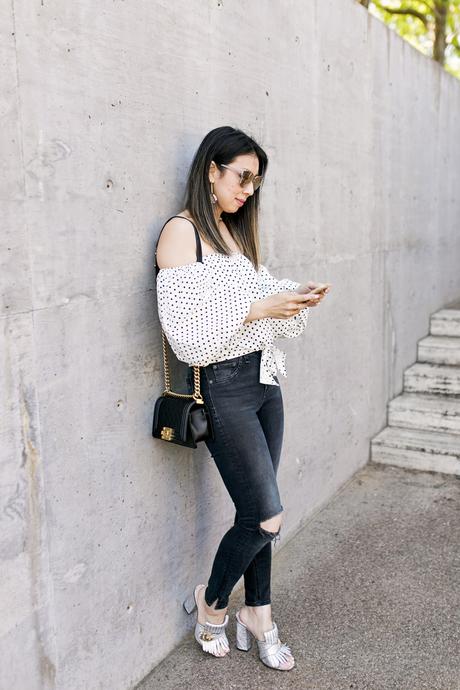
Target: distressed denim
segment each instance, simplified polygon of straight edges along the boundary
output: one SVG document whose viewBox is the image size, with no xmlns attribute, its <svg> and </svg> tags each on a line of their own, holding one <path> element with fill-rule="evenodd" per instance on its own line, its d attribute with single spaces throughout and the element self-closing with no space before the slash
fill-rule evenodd
<svg viewBox="0 0 460 690">
<path fill-rule="evenodd" d="M 284 426 L 283 400 L 280 386 L 259 383 L 259 374 L 261 351 L 259 350 L 200 368 L 201 393 L 212 417 L 216 439 L 205 441 L 235 507 L 234 524 L 223 537 L 216 552 L 205 594 L 206 603 L 211 606 L 217 601 L 215 608 L 220 609 L 227 607 L 230 593 L 240 577 L 244 574 L 245 604 L 249 606 L 259 606 L 271 603 L 270 595 L 272 545 L 279 536 L 279 532 L 271 532 L 261 527 L 260 523 L 283 512 L 276 477 L 281 454 Z M 192 391 L 193 371 L 191 366 L 187 379 L 189 390 Z"/>
</svg>

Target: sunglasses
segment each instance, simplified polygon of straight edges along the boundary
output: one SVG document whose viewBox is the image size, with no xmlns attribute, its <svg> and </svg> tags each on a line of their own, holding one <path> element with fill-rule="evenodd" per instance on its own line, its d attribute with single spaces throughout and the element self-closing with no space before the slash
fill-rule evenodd
<svg viewBox="0 0 460 690">
<path fill-rule="evenodd" d="M 239 178 L 240 186 L 243 187 L 252 182 L 254 191 L 259 188 L 263 181 L 263 176 L 259 175 L 254 175 L 249 169 L 238 170 L 230 166 L 222 164 L 220 166 L 228 169 L 238 174 Z"/>
</svg>

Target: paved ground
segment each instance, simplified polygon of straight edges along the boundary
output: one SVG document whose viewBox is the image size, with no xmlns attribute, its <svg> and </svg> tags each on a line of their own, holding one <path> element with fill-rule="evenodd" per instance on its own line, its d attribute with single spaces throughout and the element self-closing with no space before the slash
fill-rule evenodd
<svg viewBox="0 0 460 690">
<path fill-rule="evenodd" d="M 289 644 L 296 658 L 296 668 L 286 673 L 267 668 L 257 659 L 255 645 L 248 654 L 235 649 L 234 611 L 242 602 L 242 590 L 233 592 L 229 605 L 230 622 L 227 633 L 231 647 L 230 655 L 221 659 L 204 654 L 192 636 L 171 654 L 138 686 L 138 690 L 264 690 L 291 688 L 305 690 L 460 690 L 460 478 L 370 464 L 362 470 L 285 545 L 281 540 L 274 548 L 272 600 L 274 618 L 278 624 L 281 640 Z M 190 618 L 193 627 L 195 612 Z"/>
</svg>

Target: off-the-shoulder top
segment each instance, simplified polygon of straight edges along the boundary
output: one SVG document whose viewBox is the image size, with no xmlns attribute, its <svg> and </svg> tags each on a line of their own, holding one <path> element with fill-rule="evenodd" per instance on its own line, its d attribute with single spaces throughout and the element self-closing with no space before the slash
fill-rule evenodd
<svg viewBox="0 0 460 690">
<path fill-rule="evenodd" d="M 278 370 L 286 378 L 285 353 L 273 344 L 279 337 L 294 338 L 301 334 L 306 326 L 310 307 L 305 307 L 297 314 L 285 319 L 268 317 L 244 323 L 252 302 L 285 290 L 294 290 L 302 284 L 288 279 L 277 280 L 262 264 L 257 272 L 250 259 L 238 251 L 229 255 L 214 253 L 203 256 L 200 237 L 194 225 L 197 244 L 197 262 L 174 267 L 160 269 L 156 266 L 157 303 L 160 322 L 167 339 L 177 358 L 191 366 L 203 366 L 262 349 L 259 380 L 263 384 L 280 385 L 275 378 Z"/>
</svg>

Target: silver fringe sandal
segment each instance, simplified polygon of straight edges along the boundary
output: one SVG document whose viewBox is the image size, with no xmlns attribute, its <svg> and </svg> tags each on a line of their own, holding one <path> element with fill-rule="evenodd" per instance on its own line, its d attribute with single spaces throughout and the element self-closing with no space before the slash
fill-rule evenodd
<svg viewBox="0 0 460 690">
<path fill-rule="evenodd" d="M 252 638 L 256 639 L 258 646 L 260 659 L 266 666 L 280 670 L 290 670 L 295 667 L 295 663 L 287 667 L 283 665 L 293 660 L 293 656 L 289 646 L 285 644 L 282 644 L 278 636 L 278 629 L 277 625 L 273 620 L 273 628 L 269 631 L 264 633 L 265 640 L 261 640 L 257 639 L 245 624 L 241 621 L 238 610 L 236 616 L 237 627 L 236 628 L 236 645 L 238 650 L 245 651 L 249 651 L 252 644 Z"/>
<path fill-rule="evenodd" d="M 198 612 L 197 593 L 200 588 L 207 587 L 203 584 L 198 584 L 193 591 L 193 600 L 188 599 L 182 604 L 189 615 L 196 609 L 197 611 L 197 619 L 194 634 L 195 638 L 205 652 L 209 653 L 217 657 L 227 656 L 227 654 L 230 650 L 228 639 L 225 630 L 229 621 L 229 617 L 227 613 L 222 624 L 212 624 L 207 621 L 203 624 L 198 622 Z"/>
</svg>

